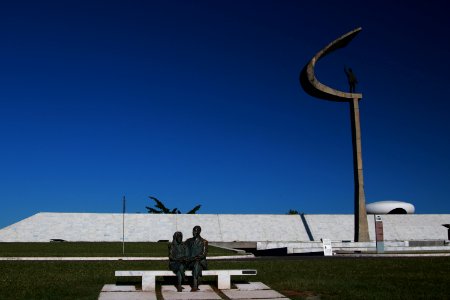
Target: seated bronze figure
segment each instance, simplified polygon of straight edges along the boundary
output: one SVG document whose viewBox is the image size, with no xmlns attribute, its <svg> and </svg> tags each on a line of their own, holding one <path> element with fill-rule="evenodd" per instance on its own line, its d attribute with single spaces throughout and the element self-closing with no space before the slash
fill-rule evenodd
<svg viewBox="0 0 450 300">
<path fill-rule="evenodd" d="M 187 261 L 188 250 L 184 242 L 182 241 L 183 237 L 182 233 L 178 231 L 174 233 L 172 242 L 168 245 L 169 251 L 169 269 L 175 273 L 177 277 L 177 285 L 176 287 L 178 292 L 182 292 L 182 284 L 185 280 L 185 273 Z"/>
<path fill-rule="evenodd" d="M 208 241 L 204 239 L 200 236 L 201 230 L 201 226 L 195 226 L 193 229 L 193 237 L 185 241 L 188 249 L 188 269 L 192 270 L 192 274 L 193 278 L 192 287 L 191 291 L 198 291 L 199 279 L 202 275 L 202 270 L 207 269 L 207 263 L 206 258 L 208 250 Z"/>
</svg>

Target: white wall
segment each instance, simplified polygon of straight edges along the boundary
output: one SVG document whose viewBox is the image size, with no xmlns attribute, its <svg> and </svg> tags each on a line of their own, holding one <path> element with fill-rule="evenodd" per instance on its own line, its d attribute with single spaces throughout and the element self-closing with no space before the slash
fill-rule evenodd
<svg viewBox="0 0 450 300">
<path fill-rule="evenodd" d="M 181 231 L 185 239 L 192 236 L 192 228 L 196 225 L 202 226 L 202 236 L 211 242 L 283 242 L 310 241 L 306 229 L 299 215 L 209 215 L 205 214 L 189 215 L 181 214 L 175 215 L 153 214 L 125 214 L 125 241 L 148 241 L 171 240 L 175 231 Z M 122 241 L 122 214 L 70 213 L 39 213 L 0 230 L 0 242 L 46 242 L 54 238 L 70 241 Z M 385 240 L 395 241 L 414 240 L 447 239 L 447 230 L 441 224 L 450 224 L 450 215 L 383 215 Z M 315 241 L 325 238 L 335 241 L 348 240 L 352 241 L 354 237 L 353 215 L 304 215 L 307 224 Z M 375 240 L 373 215 L 368 216 L 370 239 Z"/>
<path fill-rule="evenodd" d="M 202 214 L 192 215 L 180 214 L 176 215 L 154 214 L 125 214 L 125 241 L 147 241 L 172 240 L 174 231 L 181 231 L 185 239 L 192 236 L 192 228 L 196 225 L 202 226 L 202 236 L 211 242 L 254 241 L 286 241 L 302 239 L 308 239 L 304 228 L 299 220 L 299 216 L 283 215 L 212 215 Z M 122 214 L 70 213 L 39 213 L 26 219 L 0 230 L 0 242 L 46 242 L 52 239 L 63 239 L 67 241 L 122 241 Z"/>
</svg>

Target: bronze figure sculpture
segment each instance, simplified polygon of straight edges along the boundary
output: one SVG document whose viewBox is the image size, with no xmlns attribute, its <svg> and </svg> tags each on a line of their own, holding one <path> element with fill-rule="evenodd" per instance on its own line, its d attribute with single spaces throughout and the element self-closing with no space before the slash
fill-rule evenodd
<svg viewBox="0 0 450 300">
<path fill-rule="evenodd" d="M 193 237 L 186 240 L 186 245 L 188 249 L 188 269 L 192 270 L 192 274 L 193 278 L 191 291 L 195 292 L 199 290 L 198 287 L 200 278 L 202 275 L 202 270 L 207 269 L 207 263 L 206 258 L 208 250 L 208 241 L 204 239 L 200 236 L 201 230 L 201 226 L 195 226 L 193 229 Z"/>
<path fill-rule="evenodd" d="M 355 93 L 356 89 L 356 84 L 357 86 L 358 81 L 356 77 L 351 68 L 348 68 L 344 67 L 344 71 L 347 77 L 348 82 L 349 86 L 349 92 L 351 93 Z"/>
<path fill-rule="evenodd" d="M 176 287 L 178 292 L 182 292 L 182 284 L 185 280 L 185 275 L 186 265 L 188 257 L 188 250 L 185 244 L 182 240 L 183 236 L 181 232 L 178 231 L 174 233 L 172 242 L 168 245 L 169 251 L 169 269 L 175 273 L 177 277 L 177 285 Z"/>
</svg>

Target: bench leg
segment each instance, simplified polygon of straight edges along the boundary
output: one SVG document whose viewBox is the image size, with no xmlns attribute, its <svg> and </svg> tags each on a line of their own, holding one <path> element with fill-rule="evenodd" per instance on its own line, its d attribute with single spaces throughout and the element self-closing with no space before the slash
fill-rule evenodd
<svg viewBox="0 0 450 300">
<path fill-rule="evenodd" d="M 142 277 L 142 290 L 145 291 L 155 291 L 156 276 L 144 274 Z"/>
<path fill-rule="evenodd" d="M 225 275 L 220 274 L 219 276 L 218 274 L 218 289 L 230 289 L 231 287 L 231 280 L 230 275 Z"/>
</svg>

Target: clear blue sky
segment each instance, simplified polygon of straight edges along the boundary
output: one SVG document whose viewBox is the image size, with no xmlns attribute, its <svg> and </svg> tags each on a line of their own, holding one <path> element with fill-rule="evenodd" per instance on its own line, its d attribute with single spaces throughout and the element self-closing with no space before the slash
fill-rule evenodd
<svg viewBox="0 0 450 300">
<path fill-rule="evenodd" d="M 0 228 L 39 212 L 121 212 L 121 197 L 127 196 L 127 213 L 146 213 L 145 206 L 152 204 L 147 197 L 151 195 L 184 212 L 198 204 L 203 205 L 199 213 L 286 213 L 290 208 L 307 213 L 353 213 L 353 173 L 349 108 L 347 104 L 314 99 L 302 91 L 298 82 L 298 73 L 314 54 L 337 37 L 359 26 L 364 29 L 349 46 L 325 58 L 316 66 L 319 80 L 338 89 L 347 90 L 344 65 L 352 67 L 360 82 L 356 89 L 364 94 L 360 104 L 366 198 L 368 203 L 383 200 L 399 200 L 414 203 L 417 213 L 450 213 L 450 123 L 449 119 L 450 67 L 450 23 L 446 1 L 241 1 L 1 1 L 0 6 L 0 198 Z"/>
</svg>

